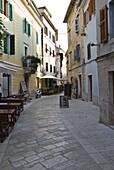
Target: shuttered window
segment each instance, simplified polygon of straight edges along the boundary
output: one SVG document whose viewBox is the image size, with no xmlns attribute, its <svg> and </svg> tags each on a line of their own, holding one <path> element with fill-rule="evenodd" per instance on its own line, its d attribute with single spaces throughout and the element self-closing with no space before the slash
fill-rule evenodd
<svg viewBox="0 0 114 170">
<path fill-rule="evenodd" d="M 108 31 L 107 18 L 107 6 L 105 5 L 100 11 L 100 33 L 101 43 L 107 42 L 108 40 Z"/>
<path fill-rule="evenodd" d="M 11 22 L 13 19 L 13 15 L 12 8 L 12 4 L 9 3 L 9 18 Z"/>
<path fill-rule="evenodd" d="M 6 33 L 5 37 L 4 38 L 4 53 L 7 54 L 14 55 L 15 53 L 15 35 L 10 35 Z"/>
<path fill-rule="evenodd" d="M 24 18 L 23 23 L 23 32 L 27 34 L 29 36 L 31 36 L 31 27 L 29 23 L 27 22 L 26 18 Z"/>
<path fill-rule="evenodd" d="M 15 35 L 10 35 L 10 55 L 14 55 L 15 53 Z"/>
<path fill-rule="evenodd" d="M 86 12 L 84 12 L 83 15 L 84 23 L 84 27 L 86 27 Z"/>
<path fill-rule="evenodd" d="M 38 44 L 38 33 L 36 31 L 36 44 Z"/>
<path fill-rule="evenodd" d="M 0 12 L 3 13 L 3 0 L 0 0 Z"/>
<path fill-rule="evenodd" d="M 31 29 L 30 24 L 26 24 L 28 25 L 28 36 L 32 35 L 31 34 L 31 32 L 30 27 Z"/>
<path fill-rule="evenodd" d="M 95 12 L 95 0 L 90 0 L 89 7 L 89 16 L 93 15 Z"/>
<path fill-rule="evenodd" d="M 88 43 L 87 48 L 87 54 L 88 60 L 91 59 L 91 45 L 92 44 Z"/>
</svg>

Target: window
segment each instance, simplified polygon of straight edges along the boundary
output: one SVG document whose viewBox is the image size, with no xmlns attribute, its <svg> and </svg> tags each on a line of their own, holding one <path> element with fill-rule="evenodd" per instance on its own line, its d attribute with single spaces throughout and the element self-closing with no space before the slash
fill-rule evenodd
<svg viewBox="0 0 114 170">
<path fill-rule="evenodd" d="M 50 56 L 51 54 L 51 46 L 50 48 Z"/>
<path fill-rule="evenodd" d="M 49 30 L 49 37 L 51 40 L 51 32 Z"/>
<path fill-rule="evenodd" d="M 108 33 L 107 20 L 107 6 L 105 5 L 100 11 L 100 32 L 101 38 L 100 36 L 101 40 L 101 43 L 107 42 L 108 40 Z"/>
<path fill-rule="evenodd" d="M 4 41 L 3 45 L 4 43 L 4 53 L 7 54 L 14 55 L 15 53 L 15 35 L 10 35 L 6 33 L 5 34 Z"/>
<path fill-rule="evenodd" d="M 45 50 L 46 54 L 48 50 L 47 48 L 47 44 L 45 44 Z"/>
<path fill-rule="evenodd" d="M 78 44 L 74 50 L 74 61 L 76 61 L 80 60 L 80 44 Z"/>
<path fill-rule="evenodd" d="M 31 35 L 30 24 L 27 22 L 26 17 L 23 21 L 23 29 L 24 33 L 28 35 L 29 37 Z"/>
<path fill-rule="evenodd" d="M 52 72 L 52 65 L 50 65 L 50 72 Z"/>
<path fill-rule="evenodd" d="M 84 27 L 86 27 L 86 12 L 84 12 L 83 15 L 84 23 Z"/>
<path fill-rule="evenodd" d="M 46 71 L 48 71 L 48 63 L 46 63 Z"/>
<path fill-rule="evenodd" d="M 70 52 L 69 56 L 70 54 L 70 67 L 72 64 L 72 52 Z"/>
<path fill-rule="evenodd" d="M 53 68 L 55 74 L 56 70 L 55 65 Z"/>
<path fill-rule="evenodd" d="M 48 36 L 48 29 L 45 25 L 44 29 L 44 33 Z"/>
<path fill-rule="evenodd" d="M 4 15 L 8 17 L 8 1 L 6 0 L 4 2 Z"/>
<path fill-rule="evenodd" d="M 79 16 L 78 14 L 75 20 L 75 32 L 78 33 L 79 29 Z"/>
<path fill-rule="evenodd" d="M 36 44 L 38 44 L 38 32 L 36 32 Z"/>
<path fill-rule="evenodd" d="M 12 6 L 13 5 L 9 3 L 9 18 L 11 22 L 13 19 Z"/>
<path fill-rule="evenodd" d="M 7 17 L 9 17 L 9 20 L 12 21 L 13 19 L 12 5 L 13 4 L 8 3 L 8 1 L 6 0 L 4 2 L 4 15 Z M 2 6 L 2 1 L 1 4 Z"/>
<path fill-rule="evenodd" d="M 55 42 L 55 37 L 56 36 L 52 35 L 52 40 L 54 44 Z"/>
<path fill-rule="evenodd" d="M 88 60 L 91 59 L 91 43 L 88 43 L 87 48 L 87 56 Z"/>
<path fill-rule="evenodd" d="M 114 1 L 111 1 L 109 5 L 109 9 L 110 21 L 110 38 L 114 38 Z"/>
<path fill-rule="evenodd" d="M 89 7 L 89 14 L 90 16 L 94 14 L 95 12 L 95 0 L 90 0 Z"/>
<path fill-rule="evenodd" d="M 55 51 L 53 49 L 53 58 L 55 55 Z"/>
<path fill-rule="evenodd" d="M 0 0 L 0 13 L 3 13 L 3 0 Z"/>
</svg>

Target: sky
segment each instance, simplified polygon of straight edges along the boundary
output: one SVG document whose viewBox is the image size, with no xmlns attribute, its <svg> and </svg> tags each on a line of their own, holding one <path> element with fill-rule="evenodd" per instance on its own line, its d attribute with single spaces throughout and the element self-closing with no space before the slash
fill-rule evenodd
<svg viewBox="0 0 114 170">
<path fill-rule="evenodd" d="M 60 45 L 63 50 L 66 51 L 68 47 L 67 42 L 67 24 L 65 23 L 63 23 L 64 18 L 70 2 L 70 0 L 34 0 L 35 3 L 37 7 L 39 7 L 46 6 L 48 10 L 51 14 L 52 16 L 51 20 L 56 29 L 58 29 L 58 45 Z"/>
</svg>

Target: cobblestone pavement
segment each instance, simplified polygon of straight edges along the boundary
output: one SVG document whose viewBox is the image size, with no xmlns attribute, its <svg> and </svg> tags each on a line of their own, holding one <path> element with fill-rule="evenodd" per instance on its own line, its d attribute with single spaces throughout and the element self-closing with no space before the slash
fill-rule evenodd
<svg viewBox="0 0 114 170">
<path fill-rule="evenodd" d="M 69 100 L 69 108 L 59 108 L 59 95 L 54 95 L 34 100 L 25 110 L 21 115 L 18 120 L 9 138 L 2 144 L 0 144 L 0 152 L 2 160 L 0 167 L 0 170 L 64 170 L 114 170 L 114 130 L 111 128 L 100 123 L 99 122 L 99 111 L 98 107 L 84 101 L 76 99 Z M 7 147 L 3 157 L 3 149 L 6 144 Z"/>
</svg>

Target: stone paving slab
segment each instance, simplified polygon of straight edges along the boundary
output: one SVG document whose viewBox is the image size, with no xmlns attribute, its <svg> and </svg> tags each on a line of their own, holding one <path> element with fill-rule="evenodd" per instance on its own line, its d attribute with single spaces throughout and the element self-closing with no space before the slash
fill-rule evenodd
<svg viewBox="0 0 114 170">
<path fill-rule="evenodd" d="M 99 107 L 95 106 L 90 103 L 76 99 L 69 100 L 69 108 L 59 108 L 59 95 L 54 95 L 52 96 L 47 96 L 43 97 L 39 100 L 34 100 L 26 107 L 24 111 L 20 116 L 11 134 L 3 144 L 0 144 L 0 158 L 1 162 L 0 166 L 0 170 L 114 170 L 114 130 L 111 128 L 99 123 Z"/>
</svg>

